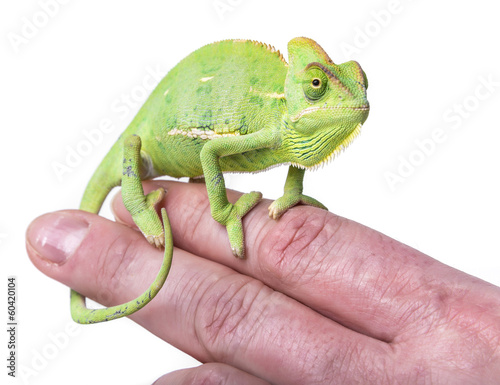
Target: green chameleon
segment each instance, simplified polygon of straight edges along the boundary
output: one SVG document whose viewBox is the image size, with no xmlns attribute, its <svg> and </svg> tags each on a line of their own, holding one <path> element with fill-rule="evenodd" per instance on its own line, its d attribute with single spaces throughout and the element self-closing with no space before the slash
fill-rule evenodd
<svg viewBox="0 0 500 385">
<path fill-rule="evenodd" d="M 112 188 L 121 184 L 124 203 L 134 221 L 150 243 L 158 247 L 166 246 L 163 264 L 153 284 L 139 297 L 125 304 L 103 309 L 87 309 L 83 295 L 71 290 L 71 310 L 73 319 L 80 323 L 95 323 L 129 315 L 141 308 L 153 298 L 162 286 L 170 269 L 173 246 L 168 219 L 163 208 L 161 221 L 155 207 L 165 194 L 162 188 L 145 195 L 140 180 L 166 175 L 174 177 L 204 178 L 213 218 L 226 227 L 233 255 L 242 259 L 245 255 L 242 217 L 262 199 L 259 192 L 245 193 L 233 204 L 227 200 L 223 172 L 255 172 L 282 164 L 290 165 L 282 196 L 269 206 L 269 216 L 276 220 L 288 209 L 300 203 L 326 209 L 319 201 L 302 194 L 305 169 L 314 169 L 332 159 L 356 138 L 369 112 L 366 90 L 368 86 L 366 75 L 356 61 L 336 65 L 316 42 L 301 36 L 288 42 L 289 64 L 273 46 L 250 40 L 226 40 L 207 45 L 190 54 L 171 70 L 155 89 L 131 123 L 106 156 L 92 177 L 85 191 L 80 208 L 96 214 Z"/>
</svg>

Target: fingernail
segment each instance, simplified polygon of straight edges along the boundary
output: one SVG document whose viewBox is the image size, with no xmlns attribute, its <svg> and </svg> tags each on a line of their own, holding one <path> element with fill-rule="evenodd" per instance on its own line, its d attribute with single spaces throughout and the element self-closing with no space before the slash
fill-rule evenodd
<svg viewBox="0 0 500 385">
<path fill-rule="evenodd" d="M 27 242 L 41 258 L 55 264 L 62 264 L 70 258 L 86 236 L 88 232 L 89 224 L 85 221 L 70 214 L 61 212 L 44 215 L 36 219 L 29 227 L 27 231 Z"/>
</svg>

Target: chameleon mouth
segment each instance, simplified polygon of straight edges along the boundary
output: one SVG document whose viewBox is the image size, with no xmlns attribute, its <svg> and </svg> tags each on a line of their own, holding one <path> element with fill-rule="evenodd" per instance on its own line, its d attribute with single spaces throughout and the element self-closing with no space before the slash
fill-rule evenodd
<svg viewBox="0 0 500 385">
<path fill-rule="evenodd" d="M 319 162 L 311 166 L 307 166 L 297 163 L 293 162 L 290 164 L 298 168 L 314 171 L 324 166 L 332 161 L 346 149 L 359 134 L 361 132 L 362 124 L 363 123 L 359 123 L 352 131 L 349 135 L 344 138 L 341 143 L 334 148 L 332 152 Z"/>
<path fill-rule="evenodd" d="M 362 112 L 368 112 L 370 108 L 367 104 L 366 106 L 355 107 L 337 106 L 331 106 L 327 107 L 319 106 L 312 106 L 301 111 L 295 116 L 290 118 L 293 123 L 297 122 L 302 116 L 307 115 L 307 114 L 322 110 L 348 110 Z"/>
</svg>

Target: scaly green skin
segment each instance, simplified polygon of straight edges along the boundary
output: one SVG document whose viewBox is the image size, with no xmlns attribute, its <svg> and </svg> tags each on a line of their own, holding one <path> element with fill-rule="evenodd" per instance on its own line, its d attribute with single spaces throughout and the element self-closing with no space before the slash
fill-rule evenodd
<svg viewBox="0 0 500 385">
<path fill-rule="evenodd" d="M 155 209 L 155 204 L 164 197 L 163 189 L 144 196 L 141 180 L 163 175 L 178 177 L 204 177 L 213 218 L 226 227 L 233 254 L 244 259 L 244 240 L 241 218 L 262 198 L 258 192 L 245 193 L 235 204 L 228 203 L 223 175 L 224 171 L 253 172 L 284 163 L 290 165 L 283 196 L 269 206 L 269 215 L 276 220 L 288 209 L 298 204 L 306 204 L 326 209 L 320 202 L 302 194 L 304 169 L 313 169 L 330 160 L 341 151 L 354 139 L 368 115 L 369 107 L 366 95 L 367 79 L 359 64 L 352 61 L 337 66 L 316 42 L 307 38 L 295 38 L 288 43 L 289 65 L 280 53 L 268 45 L 248 40 L 227 40 L 207 45 L 190 54 L 168 73 L 153 92 L 132 122 L 107 155 L 88 184 L 80 208 L 97 214 L 109 190 L 121 183 L 124 202 L 133 219 L 150 243 L 160 246 L 166 243 L 164 263 L 168 263 L 172 242 Z M 85 307 L 85 298 L 72 290 L 72 316 L 79 323 L 93 323 L 129 315 L 145 304 L 141 303 L 132 309 L 125 304 L 109 309 L 90 310 Z M 151 297 L 148 290 L 143 296 Z"/>
</svg>

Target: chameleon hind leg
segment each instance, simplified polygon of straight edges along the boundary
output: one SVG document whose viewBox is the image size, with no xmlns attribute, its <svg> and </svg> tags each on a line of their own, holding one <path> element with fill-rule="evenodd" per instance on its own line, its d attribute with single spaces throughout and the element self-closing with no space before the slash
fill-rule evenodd
<svg viewBox="0 0 500 385">
<path fill-rule="evenodd" d="M 290 165 L 285 184 L 283 196 L 274 201 L 269 207 L 269 216 L 274 219 L 279 219 L 283 213 L 284 213 L 290 208 L 299 204 L 308 205 L 320 208 L 325 210 L 329 210 L 321 203 L 313 198 L 303 194 L 303 181 L 305 170 Z"/>
<path fill-rule="evenodd" d="M 165 193 L 162 188 L 145 195 L 141 184 L 141 139 L 137 136 L 130 136 L 124 140 L 123 160 L 122 195 L 126 207 L 132 215 L 132 217 L 150 243 L 158 247 L 164 245 L 165 249 L 163 263 L 157 276 L 149 288 L 138 298 L 123 304 L 103 309 L 87 309 L 85 302 L 85 297 L 71 289 L 71 314 L 74 321 L 83 324 L 96 323 L 115 319 L 130 315 L 143 307 L 154 298 L 163 285 L 169 272 L 172 260 L 173 248 L 171 229 L 165 209 L 162 209 L 163 225 L 155 209 L 155 204 L 161 200 Z"/>
<path fill-rule="evenodd" d="M 157 203 L 163 199 L 165 192 L 162 188 L 153 191 L 145 196 L 141 181 L 141 138 L 135 134 L 125 138 L 124 145 L 123 162 L 122 193 L 123 201 L 125 206 L 132 216 L 134 221 L 149 242 L 157 247 L 162 247 L 165 243 L 163 227 L 155 207 Z"/>
</svg>

